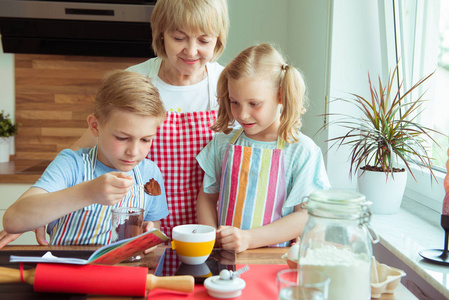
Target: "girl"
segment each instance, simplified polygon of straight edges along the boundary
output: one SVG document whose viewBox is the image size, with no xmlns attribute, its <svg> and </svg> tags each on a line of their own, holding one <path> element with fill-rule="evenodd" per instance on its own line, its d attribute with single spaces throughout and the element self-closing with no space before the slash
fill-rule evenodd
<svg viewBox="0 0 449 300">
<path fill-rule="evenodd" d="M 298 70 L 286 64 L 281 54 L 269 44 L 262 44 L 248 48 L 241 53 L 223 70 L 219 78 L 217 90 L 219 105 L 217 120 L 211 129 L 219 133 L 213 139 L 196 157 L 205 174 L 202 187 L 198 196 L 197 206 L 198 222 L 213 226 L 219 226 L 217 233 L 217 245 L 225 249 L 231 249 L 237 252 L 270 245 L 277 246 L 290 246 L 290 240 L 300 237 L 307 218 L 307 211 L 300 207 L 303 198 L 318 189 L 329 189 L 330 185 L 325 169 L 320 148 L 309 138 L 301 133 L 301 117 L 304 113 L 305 91 L 304 81 Z M 240 124 L 242 128 L 232 129 L 235 121 Z"/>
</svg>

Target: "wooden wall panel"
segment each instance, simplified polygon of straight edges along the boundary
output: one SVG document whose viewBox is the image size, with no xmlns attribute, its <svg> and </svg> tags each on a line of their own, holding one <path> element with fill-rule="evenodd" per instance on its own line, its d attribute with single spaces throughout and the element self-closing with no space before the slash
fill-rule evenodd
<svg viewBox="0 0 449 300">
<path fill-rule="evenodd" d="M 15 139 L 15 144 L 16 159 L 53 159 L 57 153 L 73 144 L 87 128 L 86 118 L 92 111 L 96 92 L 102 80 L 108 72 L 117 69 L 123 69 L 146 60 L 146 58 L 128 58 L 44 55 L 15 54 L 15 65 L 16 121 L 22 124 Z"/>
</svg>

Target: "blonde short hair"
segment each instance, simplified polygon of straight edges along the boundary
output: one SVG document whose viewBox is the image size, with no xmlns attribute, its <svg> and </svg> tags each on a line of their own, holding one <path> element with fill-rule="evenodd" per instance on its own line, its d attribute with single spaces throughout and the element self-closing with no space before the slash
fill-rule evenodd
<svg viewBox="0 0 449 300">
<path fill-rule="evenodd" d="M 285 60 L 279 51 L 269 44 L 261 44 L 248 48 L 243 51 L 227 65 L 221 74 L 218 81 L 217 91 L 219 107 L 216 123 L 210 128 L 215 131 L 227 133 L 231 132 L 235 120 L 232 115 L 228 87 L 228 83 L 229 79 L 237 80 L 244 78 L 262 78 L 270 80 L 278 91 L 282 106 L 282 110 L 280 118 L 279 136 L 287 142 L 298 141 L 298 134 L 302 124 L 301 117 L 305 112 L 306 95 L 305 93 L 306 89 L 304 80 L 300 72 L 292 66 L 287 65 Z"/>
<path fill-rule="evenodd" d="M 154 51 L 157 56 L 166 59 L 167 57 L 164 45 L 163 36 L 164 32 L 168 31 L 181 30 L 185 31 L 187 29 L 194 31 L 200 31 L 217 37 L 217 43 L 214 50 L 214 54 L 211 61 L 217 60 L 223 52 L 226 45 L 229 27 L 229 22 L 228 9 L 226 0 L 158 0 L 152 13 L 151 17 L 152 39 L 153 37 L 152 46 Z"/>
<path fill-rule="evenodd" d="M 108 118 L 113 110 L 122 110 L 134 113 L 143 116 L 155 117 L 158 121 L 159 126 L 165 118 L 166 112 L 160 97 L 158 90 L 154 87 L 149 78 L 138 73 L 124 70 L 116 70 L 109 74 L 100 86 L 96 96 L 94 107 L 94 114 L 101 123 L 105 122 Z"/>
</svg>

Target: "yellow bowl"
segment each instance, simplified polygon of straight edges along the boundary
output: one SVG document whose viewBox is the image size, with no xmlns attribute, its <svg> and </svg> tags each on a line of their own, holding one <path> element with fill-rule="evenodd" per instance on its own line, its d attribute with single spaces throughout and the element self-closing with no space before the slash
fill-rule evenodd
<svg viewBox="0 0 449 300">
<path fill-rule="evenodd" d="M 199 265 L 205 262 L 212 251 L 215 243 L 215 238 L 216 232 L 215 228 L 210 226 L 197 224 L 190 224 L 186 225 L 180 225 L 173 228 L 172 233 L 172 247 L 176 252 L 181 261 L 186 264 L 195 265 Z"/>
</svg>

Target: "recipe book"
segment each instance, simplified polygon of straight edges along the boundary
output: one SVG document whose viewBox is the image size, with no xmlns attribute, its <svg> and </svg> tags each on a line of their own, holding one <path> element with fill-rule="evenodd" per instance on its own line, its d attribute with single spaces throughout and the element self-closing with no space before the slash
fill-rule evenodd
<svg viewBox="0 0 449 300">
<path fill-rule="evenodd" d="M 155 246 L 169 240 L 167 236 L 159 230 L 155 228 L 149 231 L 132 238 L 124 239 L 102 247 L 95 251 L 87 260 L 83 259 L 75 258 L 57 257 L 52 255 L 50 251 L 46 253 L 41 257 L 33 256 L 18 256 L 10 255 L 10 262 L 20 262 L 43 263 L 54 263 L 77 264 L 81 265 L 92 264 L 113 265 L 123 261 L 126 259 L 147 249 Z"/>
</svg>

